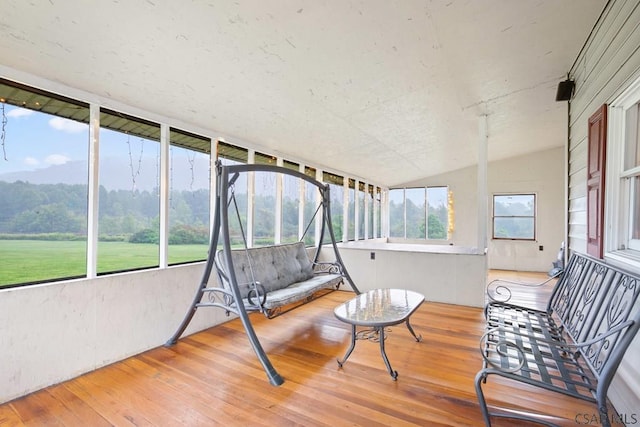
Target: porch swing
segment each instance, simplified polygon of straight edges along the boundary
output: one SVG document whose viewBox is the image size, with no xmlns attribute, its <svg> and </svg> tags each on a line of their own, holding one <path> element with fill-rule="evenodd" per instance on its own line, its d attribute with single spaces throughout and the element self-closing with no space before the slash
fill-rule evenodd
<svg viewBox="0 0 640 427">
<path fill-rule="evenodd" d="M 178 329 L 164 346 L 170 346 L 176 343 L 192 319 L 197 309 L 201 307 L 216 307 L 224 309 L 228 316 L 231 312 L 240 318 L 250 342 L 272 385 L 280 385 L 285 381 L 272 365 L 260 343 L 250 320 L 249 313 L 259 312 L 271 319 L 332 290 L 336 290 L 346 280 L 356 294 L 360 292 L 349 275 L 340 257 L 331 223 L 329 186 L 322 183 L 300 172 L 278 166 L 255 164 L 224 165 L 218 160 L 215 167 L 216 187 L 214 219 L 208 254 L 203 275 L 192 303 Z M 320 202 L 299 242 L 249 248 L 235 194 L 235 184 L 242 173 L 263 172 L 293 176 L 314 185 L 320 193 Z M 312 260 L 308 256 L 304 241 L 305 235 L 321 210 L 322 224 Z M 242 248 L 232 248 L 229 217 L 229 209 L 234 210 L 242 239 Z M 330 239 L 335 258 L 335 262 L 320 262 L 319 257 L 326 231 Z M 219 286 L 209 286 L 210 275 L 215 267 Z M 221 238 L 222 249 L 216 249 Z"/>
</svg>

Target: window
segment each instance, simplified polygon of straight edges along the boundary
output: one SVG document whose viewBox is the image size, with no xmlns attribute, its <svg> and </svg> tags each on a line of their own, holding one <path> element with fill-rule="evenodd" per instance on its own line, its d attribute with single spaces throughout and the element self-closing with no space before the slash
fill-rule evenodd
<svg viewBox="0 0 640 427">
<path fill-rule="evenodd" d="M 88 125 L 89 105 L 0 79 L 0 287 L 85 276 L 87 271 L 87 223 L 89 130 Z"/>
<path fill-rule="evenodd" d="M 246 227 L 248 211 L 248 187 L 247 174 L 241 174 L 229 192 L 233 191 L 236 203 L 229 206 L 229 213 L 228 217 L 229 223 L 229 236 L 232 247 L 239 248 L 244 247 L 244 240 L 242 232 L 246 232 Z M 224 165 L 244 164 L 248 163 L 248 150 L 220 141 L 217 142 L 217 159 Z M 218 242 L 218 249 L 222 249 L 222 243 Z M 238 214 L 242 222 L 242 227 L 238 220 Z M 238 213 L 236 213 L 236 204 L 238 209 Z"/>
<path fill-rule="evenodd" d="M 448 221 L 449 211 L 447 187 L 417 187 L 419 188 L 389 189 L 389 216 L 390 226 L 389 233 L 391 237 L 415 239 L 444 240 L 448 239 Z"/>
<path fill-rule="evenodd" d="M 341 242 L 343 239 L 343 225 L 344 211 L 343 207 L 344 199 L 344 177 L 327 172 L 323 172 L 323 182 L 329 184 L 330 192 L 330 209 L 332 228 L 336 242 Z M 330 237 L 327 233 L 324 237 L 323 243 L 330 243 Z"/>
<path fill-rule="evenodd" d="M 449 194 L 447 187 L 427 187 L 427 217 L 428 221 L 427 225 L 428 239 L 445 240 L 448 238 L 449 206 L 448 194 Z"/>
<path fill-rule="evenodd" d="M 315 245 L 315 237 L 316 233 L 315 224 L 318 218 L 317 213 L 319 201 L 319 192 L 316 186 L 304 180 L 304 205 L 303 226 L 308 228 L 304 237 L 304 241 L 307 246 Z M 316 177 L 316 169 L 311 167 L 305 166 L 305 173 L 306 175 L 315 179 Z"/>
<path fill-rule="evenodd" d="M 605 235 L 605 245 L 608 255 L 618 255 L 623 256 L 622 262 L 631 262 L 636 266 L 640 259 L 640 79 L 638 79 L 617 99 L 609 107 L 609 137 L 607 151 L 607 180 L 605 230 L 612 232 Z"/>
<path fill-rule="evenodd" d="M 203 260 L 207 257 L 210 227 L 211 140 L 182 129 L 166 127 L 169 146 L 166 155 L 161 146 L 161 124 L 98 106 L 90 111 L 89 104 L 0 78 L 0 226 L 0 287 L 12 286 L 159 267 L 161 244 L 168 243 L 167 260 L 170 265 Z M 242 224 L 249 246 L 296 241 L 308 225 L 304 239 L 306 245 L 314 244 L 319 230 L 319 193 L 314 185 L 286 176 L 279 185 L 265 173 L 241 174 L 232 189 L 236 203 L 229 207 L 229 229 L 232 246 L 243 247 Z M 382 235 L 381 189 L 345 176 L 323 173 L 323 180 L 330 185 L 332 226 L 337 241 L 369 238 Z M 219 140 L 216 144 L 217 159 L 226 165 L 249 162 L 249 150 Z M 93 111 L 99 131 L 95 139 L 98 155 L 89 157 L 91 146 L 89 123 Z M 161 185 L 166 182 L 168 216 L 160 215 Z M 252 157 L 256 163 L 276 164 L 275 157 L 259 153 Z M 88 184 L 94 170 L 99 171 L 94 193 Z M 303 173 L 317 179 L 317 169 L 305 165 Z M 300 171 L 300 165 L 283 159 L 283 167 Z M 168 242 L 159 240 L 166 225 Z M 162 176 L 164 160 L 169 165 L 166 176 Z"/>
<path fill-rule="evenodd" d="M 97 270 L 98 274 L 159 266 L 159 239 L 160 125 L 114 111 L 102 109 L 100 113 L 100 143 L 99 204 L 98 227 L 99 234 Z"/>
<path fill-rule="evenodd" d="M 298 241 L 300 216 L 299 213 L 301 180 L 296 177 L 284 174 L 283 179 L 282 206 L 282 216 L 281 243 L 290 243 Z M 283 166 L 289 170 L 299 171 L 299 164 L 284 160 Z"/>
<path fill-rule="evenodd" d="M 355 210 L 356 197 L 355 188 L 355 180 L 350 178 L 348 180 L 348 219 L 347 240 L 351 241 L 355 240 L 355 221 L 356 223 Z"/>
<path fill-rule="evenodd" d="M 535 194 L 503 194 L 493 196 L 493 239 L 530 240 L 535 240 L 535 223 L 536 201 Z"/>
<path fill-rule="evenodd" d="M 416 239 L 425 238 L 426 222 L 426 209 L 425 211 L 426 193 L 424 186 L 423 188 L 409 188 L 405 190 L 406 233 L 405 237 L 407 238 Z"/>
<path fill-rule="evenodd" d="M 622 175 L 627 183 L 629 198 L 623 202 L 628 205 L 625 210 L 628 212 L 628 232 L 626 233 L 627 247 L 634 250 L 640 251 L 640 102 L 637 102 L 628 109 L 626 115 L 626 127 L 625 148 L 626 154 L 624 167 Z"/>
<path fill-rule="evenodd" d="M 358 227 L 358 233 L 357 240 L 363 240 L 365 236 L 365 184 L 362 182 L 358 182 L 358 193 L 357 191 L 358 198 L 358 217 L 357 221 Z"/>
<path fill-rule="evenodd" d="M 253 207 L 254 211 L 253 220 L 254 224 L 253 229 L 253 240 L 254 246 L 263 246 L 275 244 L 276 206 L 276 175 L 269 172 L 254 172 L 254 194 Z M 255 152 L 255 164 L 276 165 L 276 158 L 271 156 Z"/>
<path fill-rule="evenodd" d="M 394 237 L 405 238 L 405 198 L 404 189 L 389 189 L 389 233 L 390 237 Z"/>
<path fill-rule="evenodd" d="M 209 238 L 210 196 L 210 158 L 209 154 L 211 143 L 209 139 L 180 130 L 170 129 L 169 219 L 168 254 L 168 264 L 175 264 L 203 260 L 207 258 Z M 206 152 L 198 151 L 190 147 L 202 146 Z"/>
</svg>

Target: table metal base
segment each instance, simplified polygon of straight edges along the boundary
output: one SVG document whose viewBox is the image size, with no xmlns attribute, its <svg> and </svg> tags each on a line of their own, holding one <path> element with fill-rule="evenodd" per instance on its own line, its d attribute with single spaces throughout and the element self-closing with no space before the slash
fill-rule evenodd
<svg viewBox="0 0 640 427">
<path fill-rule="evenodd" d="M 351 341 L 350 346 L 347 350 L 342 360 L 338 359 L 337 362 L 340 368 L 346 362 L 355 347 L 356 340 L 361 339 L 365 339 L 373 341 L 379 341 L 381 354 L 388 371 L 394 381 L 397 380 L 398 372 L 392 369 L 391 365 L 385 351 L 385 326 L 379 326 L 366 330 L 358 332 L 356 330 L 356 325 L 351 325 L 352 327 Z M 407 318 L 405 322 L 408 329 L 417 342 L 422 341 L 422 336 L 417 336 Z"/>
</svg>

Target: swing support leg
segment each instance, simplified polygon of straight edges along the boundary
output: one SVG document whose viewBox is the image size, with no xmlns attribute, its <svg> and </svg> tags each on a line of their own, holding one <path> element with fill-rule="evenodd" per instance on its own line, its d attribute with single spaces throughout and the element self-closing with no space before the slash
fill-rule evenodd
<svg viewBox="0 0 640 427">
<path fill-rule="evenodd" d="M 271 384 L 278 387 L 284 383 L 284 379 L 274 368 L 261 345 L 250 321 L 247 313 L 243 306 L 239 311 L 239 315 L 248 337 L 251 345 L 259 360 Z"/>
<path fill-rule="evenodd" d="M 192 319 L 201 301 L 208 283 L 213 267 L 214 262 L 212 257 L 208 256 L 202 278 L 191 305 L 179 327 L 173 335 L 163 346 L 168 347 L 176 344 L 181 335 L 182 335 Z M 220 215 L 219 198 L 216 202 L 217 206 L 214 212 L 214 222 L 210 242 L 209 253 L 214 253 L 216 248 L 219 237 L 221 220 Z"/>
</svg>

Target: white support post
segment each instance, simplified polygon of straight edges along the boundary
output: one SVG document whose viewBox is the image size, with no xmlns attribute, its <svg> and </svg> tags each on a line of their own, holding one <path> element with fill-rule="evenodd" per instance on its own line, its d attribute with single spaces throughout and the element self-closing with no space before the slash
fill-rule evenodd
<svg viewBox="0 0 640 427">
<path fill-rule="evenodd" d="M 87 261 L 86 270 L 87 278 L 91 279 L 97 277 L 98 228 L 99 202 L 98 198 L 99 192 L 99 146 L 100 116 L 100 109 L 99 105 L 91 103 L 90 106 L 89 129 L 89 155 L 88 164 L 89 168 L 88 185 L 88 214 L 87 245 Z"/>
<path fill-rule="evenodd" d="M 211 140 L 210 157 L 210 184 L 209 191 L 210 195 L 209 200 L 210 209 L 209 222 L 209 235 L 212 235 L 214 221 L 215 217 L 214 215 L 216 207 L 215 202 L 216 204 L 217 180 L 216 167 L 218 148 L 218 140 Z"/>
<path fill-rule="evenodd" d="M 314 236 L 316 245 L 323 243 L 319 241 L 321 231 L 322 223 L 322 212 L 317 212 L 320 214 L 315 216 L 315 232 Z M 323 177 L 323 173 L 321 169 L 316 169 L 316 173 L 315 180 L 322 182 Z M 319 206 L 322 201 L 320 191 L 316 191 L 316 200 L 315 207 Z"/>
<path fill-rule="evenodd" d="M 479 119 L 478 159 L 477 178 L 477 217 L 478 219 L 477 249 L 479 253 L 485 253 L 487 248 L 488 205 L 487 175 L 488 143 L 488 115 L 482 115 Z"/>
<path fill-rule="evenodd" d="M 360 212 L 359 199 L 359 193 L 360 195 L 359 189 L 360 181 L 356 179 L 355 183 L 354 194 L 354 217 L 355 221 L 354 226 L 354 241 L 359 241 L 360 231 L 359 216 Z"/>
<path fill-rule="evenodd" d="M 341 238 L 342 242 L 348 242 L 349 208 L 349 178 L 344 176 L 343 187 L 343 232 Z"/>
<path fill-rule="evenodd" d="M 283 203 L 283 184 L 284 178 L 283 174 L 276 174 L 276 196 L 275 219 L 275 229 L 274 244 L 281 244 L 282 232 L 282 221 L 283 213 L 282 209 Z M 277 157 L 276 162 L 276 166 L 283 167 L 284 163 L 282 157 Z"/>
<path fill-rule="evenodd" d="M 159 233 L 159 268 L 165 268 L 168 266 L 168 251 L 169 229 L 169 195 L 170 165 L 170 130 L 168 124 L 161 124 L 160 131 L 160 177 L 159 190 L 160 194 Z"/>
<path fill-rule="evenodd" d="M 371 231 L 371 235 L 373 239 L 380 237 L 378 234 L 378 226 L 380 214 L 380 204 L 377 198 L 377 192 L 379 187 L 374 186 L 373 191 L 372 210 L 373 208 L 373 230 Z"/>
<path fill-rule="evenodd" d="M 369 221 L 369 213 L 371 208 L 370 204 L 371 199 L 369 189 L 369 184 L 365 183 L 365 187 L 364 208 L 364 238 L 365 240 L 370 238 Z"/>
<path fill-rule="evenodd" d="M 381 231 L 382 235 L 378 237 L 382 237 L 389 238 L 389 224 L 388 193 L 388 189 L 381 189 L 381 202 L 380 211 Z"/>
<path fill-rule="evenodd" d="M 299 240 L 303 238 L 303 234 L 306 226 L 305 221 L 304 215 L 305 207 L 305 182 L 303 179 L 299 179 L 299 200 L 298 223 L 298 238 Z M 299 164 L 299 172 L 303 174 L 305 173 L 305 168 L 304 164 Z"/>
<path fill-rule="evenodd" d="M 249 248 L 253 247 L 254 238 L 254 207 L 255 199 L 254 201 L 255 187 L 255 172 L 247 172 L 247 221 L 245 229 L 246 234 L 247 246 Z M 255 150 L 250 149 L 248 152 L 248 164 L 255 164 Z"/>
</svg>

